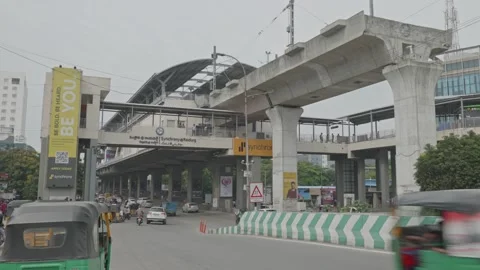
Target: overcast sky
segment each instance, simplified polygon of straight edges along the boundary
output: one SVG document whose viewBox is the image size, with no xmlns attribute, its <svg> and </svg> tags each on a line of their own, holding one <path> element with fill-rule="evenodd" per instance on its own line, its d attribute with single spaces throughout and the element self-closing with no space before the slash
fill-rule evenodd
<svg viewBox="0 0 480 270">
<path fill-rule="evenodd" d="M 241 61 L 259 67 L 266 59 L 265 50 L 282 55 L 287 44 L 286 28 L 288 21 L 288 13 L 279 15 L 289 0 L 179 0 L 175 1 L 155 0 L 79 0 L 0 0 L 0 44 L 49 67 L 72 63 L 84 67 L 84 75 L 112 77 L 112 90 L 133 94 L 152 74 L 176 64 L 194 59 L 210 57 L 214 44 L 221 51 L 238 57 Z M 296 41 L 306 41 L 319 34 L 321 28 L 337 19 L 347 18 L 362 10 L 368 12 L 369 0 L 296 0 Z M 48 68 L 17 56 L 0 48 L 0 70 L 26 72 L 29 90 L 26 132 L 28 143 L 39 150 L 43 86 Z M 388 85 L 384 82 L 335 98 L 305 107 L 304 116 L 333 118 L 373 108 L 392 104 L 392 94 Z M 401 21 L 409 17 L 405 22 L 444 29 L 444 0 L 375 0 L 375 15 Z M 460 22 L 479 16 L 480 0 L 456 0 Z M 460 41 L 462 47 L 480 44 L 478 36 L 480 23 L 461 30 Z M 126 101 L 130 95 L 111 92 L 107 100 Z M 104 71 L 117 75 L 113 76 L 93 71 L 86 68 Z M 391 122 L 379 126 L 384 129 L 393 127 Z M 60 60 L 54 61 L 37 56 L 32 53 Z M 269 24 L 277 16 L 277 21 Z M 417 12 L 432 3 L 432 5 Z"/>
</svg>

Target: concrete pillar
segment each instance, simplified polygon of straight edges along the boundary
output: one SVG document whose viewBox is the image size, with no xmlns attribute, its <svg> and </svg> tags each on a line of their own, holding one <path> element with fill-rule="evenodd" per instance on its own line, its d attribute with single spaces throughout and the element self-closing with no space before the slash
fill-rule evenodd
<svg viewBox="0 0 480 270">
<path fill-rule="evenodd" d="M 154 198 L 155 192 L 155 188 L 158 183 L 161 187 L 161 184 L 162 178 L 164 171 L 163 169 L 155 169 L 157 170 L 152 170 L 151 174 L 150 187 L 150 199 L 153 200 Z"/>
<path fill-rule="evenodd" d="M 132 180 L 132 175 L 130 174 L 129 173 L 127 181 L 128 197 L 127 199 L 132 197 L 132 193 L 131 195 L 132 189 L 131 190 Z"/>
<path fill-rule="evenodd" d="M 170 175 L 168 184 L 168 188 L 167 201 L 173 201 L 173 194 L 174 186 L 174 182 L 180 182 L 181 184 L 182 178 L 182 167 L 178 166 L 172 166 L 174 167 L 170 167 Z"/>
<path fill-rule="evenodd" d="M 140 198 L 140 192 L 142 177 L 142 173 L 137 173 L 136 182 L 136 197 L 137 199 Z"/>
<path fill-rule="evenodd" d="M 284 205 L 285 198 L 284 193 L 284 180 L 290 182 L 294 182 L 298 183 L 297 178 L 297 127 L 298 121 L 303 112 L 303 108 L 291 108 L 280 106 L 276 106 L 265 111 L 270 120 L 273 134 L 274 134 L 272 142 L 273 149 L 273 156 L 272 167 L 273 173 L 272 178 L 273 206 L 278 211 L 284 211 Z M 288 200 L 290 207 L 292 202 L 296 202 L 296 198 L 291 200 Z M 285 179 L 284 177 L 289 177 Z"/>
<path fill-rule="evenodd" d="M 436 127 L 435 112 L 434 91 L 437 82 L 443 70 L 443 66 L 438 63 L 429 63 L 419 62 L 412 60 L 403 60 L 400 64 L 384 67 L 383 74 L 393 90 L 396 134 L 396 148 L 397 154 L 396 165 L 400 169 L 396 170 L 397 190 L 398 194 L 419 190 L 419 186 L 415 182 L 414 175 L 415 169 L 414 165 L 427 144 L 436 145 Z"/>
<path fill-rule="evenodd" d="M 377 178 L 377 183 L 380 182 L 381 184 L 380 186 L 382 207 L 387 208 L 385 207 L 389 207 L 390 197 L 390 181 L 388 171 L 389 168 L 388 163 L 388 150 L 386 149 L 379 149 L 378 152 L 377 157 L 379 168 L 378 167 L 379 174 Z"/>
<path fill-rule="evenodd" d="M 261 168 L 262 158 L 260 157 L 253 157 L 252 159 L 253 163 L 251 167 L 252 176 L 251 181 L 253 183 L 258 183 L 263 182 L 262 176 L 262 172 Z M 250 208 L 248 209 L 254 209 L 255 205 L 255 203 L 250 203 L 249 201 L 250 204 Z M 261 204 L 257 204 L 259 210 L 260 205 Z M 247 198 L 249 200 L 249 194 Z"/>
<path fill-rule="evenodd" d="M 186 184 L 187 192 L 187 202 L 191 202 L 192 200 L 192 193 L 193 175 L 193 168 L 191 167 L 188 168 L 187 185 Z"/>
<path fill-rule="evenodd" d="M 246 180 L 243 173 L 245 168 L 245 166 L 241 163 L 242 159 L 243 158 L 237 158 L 236 161 L 236 178 L 235 176 L 236 182 L 236 205 L 238 209 L 245 209 L 246 207 L 246 203 L 247 197 L 246 192 L 244 189 L 244 185 L 246 184 Z"/>
<path fill-rule="evenodd" d="M 391 187 L 391 193 L 393 197 L 393 198 L 397 196 L 397 190 L 396 171 L 396 152 L 395 150 L 391 150 L 390 152 L 391 172 L 391 178 L 392 182 Z"/>
<path fill-rule="evenodd" d="M 219 165 L 215 163 L 211 163 L 210 165 L 209 163 L 209 169 L 211 173 L 212 177 L 212 209 L 216 210 L 219 208 L 220 196 L 220 167 Z"/>
<path fill-rule="evenodd" d="M 344 206 L 344 164 L 345 160 L 340 158 L 335 160 L 335 166 L 336 186 L 336 192 L 337 208 L 340 208 Z"/>
<path fill-rule="evenodd" d="M 361 158 L 357 160 L 357 184 L 358 196 L 357 200 L 361 202 L 366 202 L 366 196 L 365 177 L 365 159 Z"/>
<path fill-rule="evenodd" d="M 112 177 L 112 194 L 115 194 L 116 182 L 116 181 L 118 177 Z"/>
<path fill-rule="evenodd" d="M 123 180 L 124 176 L 122 175 L 120 175 L 119 178 L 119 195 L 123 197 L 123 193 L 122 195 L 123 189 Z"/>
</svg>

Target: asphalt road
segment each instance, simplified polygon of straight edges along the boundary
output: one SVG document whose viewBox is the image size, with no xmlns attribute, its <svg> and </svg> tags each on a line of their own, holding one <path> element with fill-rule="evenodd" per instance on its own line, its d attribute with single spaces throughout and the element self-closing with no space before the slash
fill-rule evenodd
<svg viewBox="0 0 480 270">
<path fill-rule="evenodd" d="M 209 227 L 233 225 L 233 215 L 213 213 L 202 213 L 198 214 L 182 214 L 176 217 L 169 217 L 167 225 L 153 224 L 137 226 L 133 217 L 129 222 L 113 224 L 112 229 L 113 242 L 112 265 L 112 270 L 127 270 L 136 269 L 143 270 L 164 269 L 187 270 L 244 270 L 252 269 L 259 270 L 268 269 L 285 270 L 294 269 L 320 269 L 327 270 L 334 269 L 343 270 L 347 269 L 364 270 L 380 269 L 385 270 L 393 269 L 392 262 L 392 255 L 381 253 L 370 252 L 283 240 L 276 240 L 243 236 L 213 235 L 202 235 L 198 231 L 200 217 L 206 219 Z"/>
</svg>

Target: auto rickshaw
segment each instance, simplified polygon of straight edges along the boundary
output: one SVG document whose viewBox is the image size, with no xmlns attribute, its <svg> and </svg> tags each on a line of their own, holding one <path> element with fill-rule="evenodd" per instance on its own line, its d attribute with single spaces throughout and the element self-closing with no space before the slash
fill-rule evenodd
<svg viewBox="0 0 480 270">
<path fill-rule="evenodd" d="M 480 269 L 480 189 L 472 189 L 470 190 L 447 190 L 409 193 L 398 197 L 394 203 L 399 207 L 393 212 L 400 216 L 397 225 L 392 232 L 392 247 L 395 254 L 395 264 L 397 270 L 465 270 Z M 422 215 L 422 218 L 415 219 L 418 222 L 412 222 L 413 219 L 404 214 L 408 212 Z M 432 216 L 436 212 L 438 216 Z"/>
<path fill-rule="evenodd" d="M 60 269 L 71 270 L 76 269 L 110 270 L 111 244 L 110 223 L 108 217 L 108 209 L 106 205 L 93 202 L 75 201 L 65 202 L 37 201 L 21 205 L 15 210 L 6 226 L 7 237 L 0 257 L 0 269 L 5 270 L 30 269 Z"/>
<path fill-rule="evenodd" d="M 5 224 L 7 223 L 9 218 L 12 214 L 15 209 L 26 203 L 29 203 L 34 201 L 28 200 L 14 200 L 10 202 L 9 202 L 7 206 L 7 210 L 5 215 L 3 224 Z"/>
</svg>

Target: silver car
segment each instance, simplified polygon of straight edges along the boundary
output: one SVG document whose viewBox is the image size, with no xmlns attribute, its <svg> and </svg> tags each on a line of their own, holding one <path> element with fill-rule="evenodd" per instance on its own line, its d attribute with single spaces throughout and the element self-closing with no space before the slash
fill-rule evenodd
<svg viewBox="0 0 480 270">
<path fill-rule="evenodd" d="M 191 203 L 188 203 L 184 204 L 182 208 L 182 212 L 191 213 L 191 212 L 198 213 L 199 211 L 199 209 L 198 204 L 190 202 Z"/>
<path fill-rule="evenodd" d="M 153 222 L 159 222 L 165 225 L 167 222 L 167 215 L 164 208 L 162 207 L 155 206 L 155 207 L 150 208 L 147 214 L 147 224 L 149 224 Z"/>
<path fill-rule="evenodd" d="M 146 208 L 150 208 L 153 207 L 153 201 L 149 200 L 148 200 L 144 202 L 142 206 L 142 207 Z"/>
</svg>

